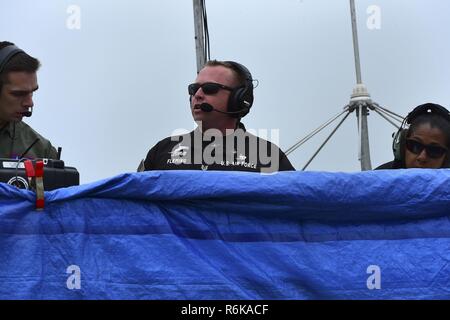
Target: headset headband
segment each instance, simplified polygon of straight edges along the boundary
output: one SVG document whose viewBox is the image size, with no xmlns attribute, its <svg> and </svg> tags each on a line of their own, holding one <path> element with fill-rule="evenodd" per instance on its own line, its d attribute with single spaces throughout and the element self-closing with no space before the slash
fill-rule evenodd
<svg viewBox="0 0 450 320">
<path fill-rule="evenodd" d="M 3 70 L 6 65 L 10 60 L 12 57 L 19 53 L 24 53 L 24 51 L 14 45 L 9 45 L 0 50 L 0 73 L 4 71 Z"/>
<path fill-rule="evenodd" d="M 229 64 L 239 73 L 244 75 L 245 76 L 246 86 L 250 88 L 251 89 L 253 89 L 253 81 L 252 76 L 250 72 L 246 67 L 239 63 L 232 61 L 224 61 L 224 62 Z"/>
<path fill-rule="evenodd" d="M 405 119 L 408 124 L 411 124 L 415 119 L 421 115 L 428 114 L 436 114 L 443 117 L 444 118 L 448 121 L 450 122 L 450 112 L 444 107 L 440 105 L 432 103 L 428 103 L 417 106 L 414 110 L 409 113 Z"/>
</svg>

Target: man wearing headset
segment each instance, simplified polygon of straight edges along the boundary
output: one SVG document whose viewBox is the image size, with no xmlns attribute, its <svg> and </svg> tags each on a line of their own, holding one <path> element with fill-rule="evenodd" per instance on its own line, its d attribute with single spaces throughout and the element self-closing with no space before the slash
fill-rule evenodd
<svg viewBox="0 0 450 320">
<path fill-rule="evenodd" d="M 47 139 L 43 137 L 22 121 L 23 117 L 27 117 L 31 116 L 33 104 L 33 94 L 38 88 L 36 73 L 40 65 L 38 60 L 30 56 L 10 42 L 0 42 L 0 158 L 46 158 L 57 159 L 58 155 L 56 150 Z"/>
<path fill-rule="evenodd" d="M 420 168 L 431 169 L 448 168 L 450 159 L 449 155 L 450 145 L 450 113 L 447 109 L 440 105 L 432 103 L 427 103 L 417 107 L 408 114 L 399 130 L 395 135 L 393 143 L 394 160 L 379 167 L 375 170 L 386 169 L 401 169 Z"/>
<path fill-rule="evenodd" d="M 190 106 L 192 115 L 198 126 L 195 130 L 188 134 L 180 136 L 166 138 L 157 143 L 148 153 L 146 159 L 141 164 L 139 171 L 146 170 L 220 170 L 262 172 L 269 173 L 279 171 L 295 170 L 283 152 L 274 144 L 249 133 L 239 120 L 249 112 L 253 102 L 253 79 L 247 68 L 237 62 L 212 60 L 207 63 L 197 76 L 195 83 L 188 86 L 188 92 L 190 96 Z"/>
</svg>

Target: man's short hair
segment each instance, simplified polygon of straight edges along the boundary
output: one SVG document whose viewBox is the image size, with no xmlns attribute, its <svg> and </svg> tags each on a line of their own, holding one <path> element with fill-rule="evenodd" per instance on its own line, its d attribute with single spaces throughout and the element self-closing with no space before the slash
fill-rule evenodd
<svg viewBox="0 0 450 320">
<path fill-rule="evenodd" d="M 236 68 L 236 66 L 231 63 L 224 61 L 215 60 L 211 60 L 207 62 L 206 61 L 205 67 L 208 66 L 214 67 L 215 66 L 220 66 L 224 67 L 233 71 L 238 82 L 238 86 L 245 86 L 247 81 L 247 75 L 243 73 L 241 69 Z"/>
<path fill-rule="evenodd" d="M 7 77 L 8 73 L 13 72 L 27 72 L 32 73 L 36 72 L 39 68 L 40 64 L 39 60 L 31 56 L 24 52 L 20 52 L 13 56 L 6 64 L 0 74 L 0 92 L 1 92 L 3 85 L 7 83 L 8 79 Z M 10 42 L 5 41 L 0 43 L 0 50 L 6 47 L 14 44 Z"/>
</svg>

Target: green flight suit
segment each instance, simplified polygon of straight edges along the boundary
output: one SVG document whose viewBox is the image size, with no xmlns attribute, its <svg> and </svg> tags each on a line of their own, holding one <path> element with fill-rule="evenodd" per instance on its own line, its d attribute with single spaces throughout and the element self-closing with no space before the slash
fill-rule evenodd
<svg viewBox="0 0 450 320">
<path fill-rule="evenodd" d="M 57 159 L 58 155 L 56 150 L 47 139 L 43 137 L 24 122 L 20 121 L 21 122 L 10 122 L 0 128 L 0 158 L 17 158 L 22 155 L 23 158 L 33 159 L 40 158 Z M 34 143 L 30 150 L 24 154 L 23 153 Z M 35 144 L 36 138 L 38 140 Z"/>
</svg>

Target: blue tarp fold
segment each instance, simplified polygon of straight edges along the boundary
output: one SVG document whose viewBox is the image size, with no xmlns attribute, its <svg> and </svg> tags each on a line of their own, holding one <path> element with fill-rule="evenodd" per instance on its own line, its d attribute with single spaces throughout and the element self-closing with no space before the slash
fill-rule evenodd
<svg viewBox="0 0 450 320">
<path fill-rule="evenodd" d="M 237 172 L 168 171 L 123 174 L 112 178 L 85 185 L 46 192 L 46 209 L 40 212 L 34 210 L 34 193 L 0 183 L 0 298 L 7 299 L 450 299 L 450 170 L 390 170 L 358 173 L 284 172 L 271 175 Z M 74 266 L 80 270 L 79 275 L 72 272 Z"/>
</svg>

